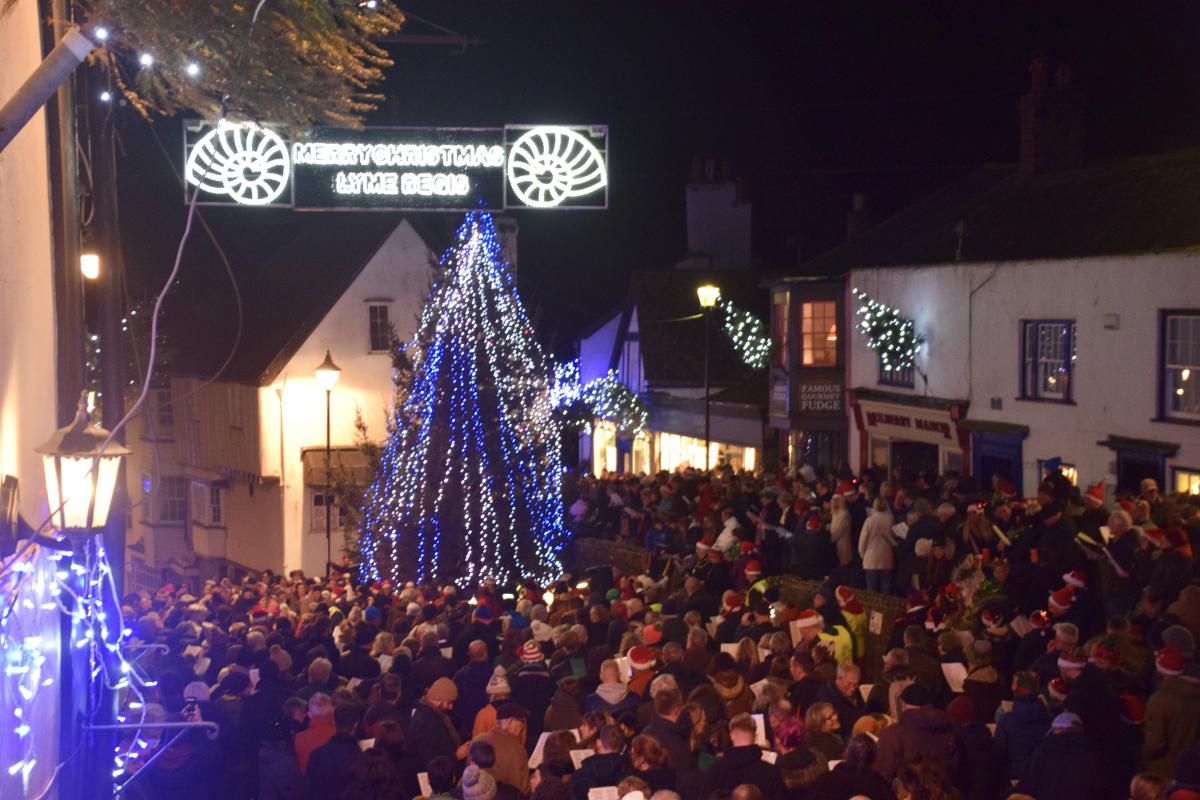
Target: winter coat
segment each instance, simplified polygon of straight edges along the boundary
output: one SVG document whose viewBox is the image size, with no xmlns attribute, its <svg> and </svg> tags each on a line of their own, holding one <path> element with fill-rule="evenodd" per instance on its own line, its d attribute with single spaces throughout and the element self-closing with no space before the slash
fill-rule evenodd
<svg viewBox="0 0 1200 800">
<path fill-rule="evenodd" d="M 1145 723 L 1145 738 L 1143 748 L 1146 770 L 1166 778 L 1172 777 L 1178 758 L 1195 743 L 1200 732 L 1200 680 L 1183 676 L 1167 678 L 1151 696 L 1146 706 Z"/>
<path fill-rule="evenodd" d="M 832 684 L 826 684 L 817 695 L 816 702 L 826 702 L 831 704 L 838 715 L 839 721 L 841 727 L 840 732 L 844 740 L 848 740 L 855 724 L 864 712 L 864 704 L 860 693 L 856 691 L 851 699 L 844 695 Z"/>
<path fill-rule="evenodd" d="M 1004 751 L 1010 779 L 1020 779 L 1035 750 L 1049 730 L 1051 720 L 1044 704 L 1039 699 L 1014 701 L 1012 709 L 1000 717 L 996 727 L 995 740 Z"/>
<path fill-rule="evenodd" d="M 295 738 L 295 749 L 301 773 L 307 774 L 307 762 L 312 753 L 331 739 L 336 731 L 331 715 L 329 718 L 314 721 L 310 720 L 309 727 L 299 732 Z"/>
<path fill-rule="evenodd" d="M 1167 608 L 1168 613 L 1178 618 L 1181 624 L 1188 628 L 1196 640 L 1200 642 L 1200 586 L 1190 585 L 1183 589 L 1178 599 Z"/>
<path fill-rule="evenodd" d="M 858 770 L 851 763 L 840 763 L 832 770 L 821 776 L 813 787 L 811 795 L 812 800 L 845 800 L 850 797 L 861 796 L 868 797 L 874 800 L 896 800 L 890 782 L 871 769 Z"/>
<path fill-rule="evenodd" d="M 453 678 L 458 690 L 458 697 L 455 703 L 452 715 L 461 734 L 465 736 L 470 733 L 478 712 L 489 702 L 486 687 L 494 670 L 488 661 L 473 661 L 458 670 Z"/>
<path fill-rule="evenodd" d="M 901 764 L 919 757 L 944 763 L 949 774 L 954 774 L 957 766 L 956 738 L 945 711 L 930 707 L 905 709 L 896 723 L 884 729 L 877 742 L 877 756 L 873 765 L 874 769 L 889 780 L 894 778 Z"/>
<path fill-rule="evenodd" d="M 809 747 L 823 756 L 829 761 L 842 760 L 844 755 L 845 745 L 839 734 L 832 732 L 810 730 L 806 734 L 806 740 Z"/>
<path fill-rule="evenodd" d="M 819 778 L 828 772 L 828 759 L 822 754 L 803 746 L 798 749 L 778 756 L 776 763 L 789 796 L 794 797 L 805 797 Z"/>
<path fill-rule="evenodd" d="M 308 784 L 300 770 L 292 744 L 288 741 L 267 740 L 263 742 L 258 752 L 258 800 L 306 800 L 308 796 Z"/>
<path fill-rule="evenodd" d="M 840 512 L 833 515 L 830 525 L 830 536 L 839 566 L 846 566 L 852 561 L 853 557 L 851 529 L 851 518 L 849 512 Z"/>
<path fill-rule="evenodd" d="M 410 722 L 406 741 L 422 763 L 427 765 L 436 756 L 446 756 L 453 761 L 458 747 L 461 741 L 449 716 L 422 700 L 415 708 Z"/>
<path fill-rule="evenodd" d="M 488 770 L 498 782 L 509 784 L 517 789 L 524 795 L 528 795 L 530 791 L 530 779 L 526 749 L 521 741 L 505 731 L 496 729 L 478 736 L 474 741 L 485 741 L 493 746 L 495 753 L 495 764 Z"/>
<path fill-rule="evenodd" d="M 344 787 L 350 781 L 352 764 L 360 751 L 358 743 L 353 735 L 337 733 L 325 744 L 313 751 L 309 759 L 306 774 L 310 785 L 309 800 L 336 800 Z"/>
<path fill-rule="evenodd" d="M 626 685 L 621 683 L 602 683 L 597 688 L 596 692 L 587 696 L 584 701 L 583 708 L 585 714 L 598 710 L 606 712 L 615 718 L 619 714 L 625 711 L 635 711 L 640 704 L 640 699 L 629 691 Z"/>
<path fill-rule="evenodd" d="M 778 766 L 762 761 L 762 750 L 754 745 L 738 747 L 729 747 L 724 753 L 712 766 L 707 774 L 709 786 L 714 791 L 731 791 L 741 784 L 750 784 L 756 786 L 762 794 L 763 800 L 785 800 L 788 795 Z"/>
<path fill-rule="evenodd" d="M 589 789 L 606 786 L 617 786 L 621 779 L 628 775 L 631 771 L 628 761 L 622 754 L 596 754 L 584 760 L 579 768 L 570 777 L 568 785 L 574 800 L 588 800 Z"/>
<path fill-rule="evenodd" d="M 691 722 L 686 714 L 680 714 L 679 719 L 674 722 L 656 714 L 642 730 L 642 734 L 654 739 L 661 745 L 667 756 L 669 766 L 677 770 L 687 770 L 692 768 L 694 759 L 690 747 Z"/>
<path fill-rule="evenodd" d="M 1109 793 L 1100 751 L 1096 744 L 1081 733 L 1062 733 L 1045 736 L 1028 763 L 1025 774 L 1018 785 L 1018 791 L 1042 800 L 1075 800 L 1108 797 Z"/>
<path fill-rule="evenodd" d="M 1001 683 L 1001 676 L 997 669 L 991 666 L 977 666 L 969 672 L 964 682 L 963 689 L 964 693 L 971 701 L 974 707 L 977 720 L 981 722 L 993 720 L 1004 694 L 1004 687 Z"/>
<path fill-rule="evenodd" d="M 987 727 L 979 722 L 973 722 L 958 730 L 959 769 L 956 784 L 963 792 L 963 800 L 999 800 L 1008 794 L 1004 790 L 1009 788 L 1003 750 L 993 739 Z"/>
<path fill-rule="evenodd" d="M 893 570 L 895 566 L 895 539 L 891 529 L 893 523 L 891 513 L 872 511 L 862 526 L 858 546 L 859 553 L 862 558 L 864 570 Z"/>
<path fill-rule="evenodd" d="M 550 703 L 544 714 L 544 723 L 543 730 L 552 731 L 574 729 L 580 727 L 583 718 L 580 703 L 577 697 L 559 688 L 551 698 Z"/>
<path fill-rule="evenodd" d="M 529 712 L 527 742 L 531 748 L 542 734 L 545 713 L 554 694 L 557 690 L 557 685 L 544 663 L 535 663 L 522 665 L 509 673 L 508 678 L 512 693 L 511 698 L 512 702 L 519 704 Z"/>
<path fill-rule="evenodd" d="M 741 676 L 733 676 L 734 680 L 730 680 L 730 673 L 727 671 L 719 675 L 710 677 L 710 681 L 723 706 L 725 718 L 731 719 L 738 714 L 751 712 L 753 704 L 753 694 L 747 687 Z"/>
</svg>

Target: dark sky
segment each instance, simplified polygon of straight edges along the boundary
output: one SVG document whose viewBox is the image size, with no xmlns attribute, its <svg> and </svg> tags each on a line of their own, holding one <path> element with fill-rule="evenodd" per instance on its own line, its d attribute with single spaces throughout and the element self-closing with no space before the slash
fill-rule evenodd
<svg viewBox="0 0 1200 800">
<path fill-rule="evenodd" d="M 1027 65 L 1034 50 L 1071 64 L 1089 95 L 1088 152 L 1094 162 L 1200 143 L 1200 2 L 914 2 L 851 0 L 796 2 L 573 2 L 538 0 L 415 1 L 400 6 L 423 18 L 486 41 L 462 54 L 427 46 L 395 46 L 385 105 L 370 121 L 378 124 L 491 126 L 507 123 L 607 123 L 610 127 L 610 209 L 596 212 L 520 212 L 520 280 L 526 303 L 541 314 L 543 336 L 563 342 L 621 299 L 628 270 L 664 268 L 684 253 L 684 187 L 695 156 L 727 161 L 734 176 L 748 178 L 754 204 L 756 253 L 771 268 L 789 269 L 839 243 L 852 193 L 865 192 L 870 218 L 879 221 L 983 162 L 1015 161 L 1017 146 L 1016 100 L 1027 86 Z M 122 199 L 133 292 L 165 276 L 185 211 L 182 198 L 140 121 L 123 122 L 128 154 L 122 161 Z M 209 212 L 237 269 L 250 269 L 305 222 L 297 213 L 233 209 Z M 189 298 L 229 303 L 222 273 L 201 244 L 182 283 Z M 179 122 L 171 119 L 157 126 L 168 147 L 177 147 Z"/>
</svg>

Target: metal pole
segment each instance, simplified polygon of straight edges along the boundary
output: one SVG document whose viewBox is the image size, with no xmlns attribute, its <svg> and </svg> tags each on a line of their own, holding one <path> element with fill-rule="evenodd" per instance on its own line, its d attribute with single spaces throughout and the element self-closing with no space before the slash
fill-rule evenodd
<svg viewBox="0 0 1200 800">
<path fill-rule="evenodd" d="M 9 99 L 0 108 L 0 151 L 4 150 L 28 122 L 53 96 L 61 84 L 65 82 L 96 45 L 91 36 L 95 36 L 94 29 L 71 27 L 50 53 Z"/>
<path fill-rule="evenodd" d="M 331 469 L 331 438 L 330 434 L 331 426 L 330 420 L 331 400 L 331 390 L 327 389 L 326 408 L 326 434 L 325 465 L 326 469 L 325 478 L 325 507 L 327 551 L 327 561 L 325 575 L 328 580 L 330 574 L 331 554 L 332 510 L 331 483 L 330 479 Z"/>
<path fill-rule="evenodd" d="M 704 312 L 704 427 L 705 449 L 705 471 L 711 470 L 710 457 L 710 385 L 709 354 L 710 348 L 709 339 L 711 309 L 705 307 Z"/>
</svg>

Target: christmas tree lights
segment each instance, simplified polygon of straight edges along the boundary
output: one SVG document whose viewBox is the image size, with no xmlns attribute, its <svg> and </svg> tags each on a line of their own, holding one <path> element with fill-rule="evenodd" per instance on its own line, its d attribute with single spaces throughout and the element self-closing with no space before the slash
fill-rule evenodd
<svg viewBox="0 0 1200 800">
<path fill-rule="evenodd" d="M 771 341 L 763 321 L 749 312 L 738 308 L 729 300 L 723 297 L 718 302 L 718 306 L 725 315 L 724 330 L 738 355 L 746 365 L 754 369 L 760 369 L 767 365 L 771 347 Z"/>
<path fill-rule="evenodd" d="M 451 580 L 466 585 L 491 577 L 505 585 L 527 577 L 546 583 L 562 572 L 558 555 L 566 541 L 561 494 L 560 430 L 553 412 L 555 389 L 549 365 L 536 339 L 501 251 L 491 214 L 478 211 L 469 213 L 441 261 L 440 273 L 424 308 L 414 337 L 406 349 L 413 366 L 408 388 L 393 413 L 378 472 L 366 495 L 361 536 L 362 570 L 364 579 Z"/>
<path fill-rule="evenodd" d="M 865 293 L 854 287 L 851 294 L 862 302 L 856 314 L 861 317 L 858 327 L 866 338 L 868 347 L 879 354 L 882 367 L 885 371 L 911 369 L 925 339 L 916 332 L 914 321 L 905 317 L 895 309 L 872 299 Z"/>
</svg>

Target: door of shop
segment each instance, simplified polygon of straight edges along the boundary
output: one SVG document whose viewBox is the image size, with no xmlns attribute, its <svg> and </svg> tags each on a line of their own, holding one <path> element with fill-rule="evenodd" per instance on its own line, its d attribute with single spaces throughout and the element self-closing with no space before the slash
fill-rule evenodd
<svg viewBox="0 0 1200 800">
<path fill-rule="evenodd" d="M 1138 492 L 1142 479 L 1153 478 L 1161 489 L 1165 484 L 1164 457 L 1158 454 L 1135 451 L 1117 451 L 1117 489 Z"/>
<path fill-rule="evenodd" d="M 928 443 L 900 440 L 892 440 L 891 445 L 891 468 L 894 475 L 898 468 L 906 480 L 914 478 L 923 471 L 930 475 L 937 475 L 939 471 L 939 449 L 937 445 Z"/>
<path fill-rule="evenodd" d="M 1003 436 L 987 434 L 975 434 L 972 446 L 972 472 L 979 486 L 987 490 L 991 488 L 993 476 L 998 476 L 1018 487 L 1022 486 L 1022 439 L 1015 436 Z"/>
</svg>

